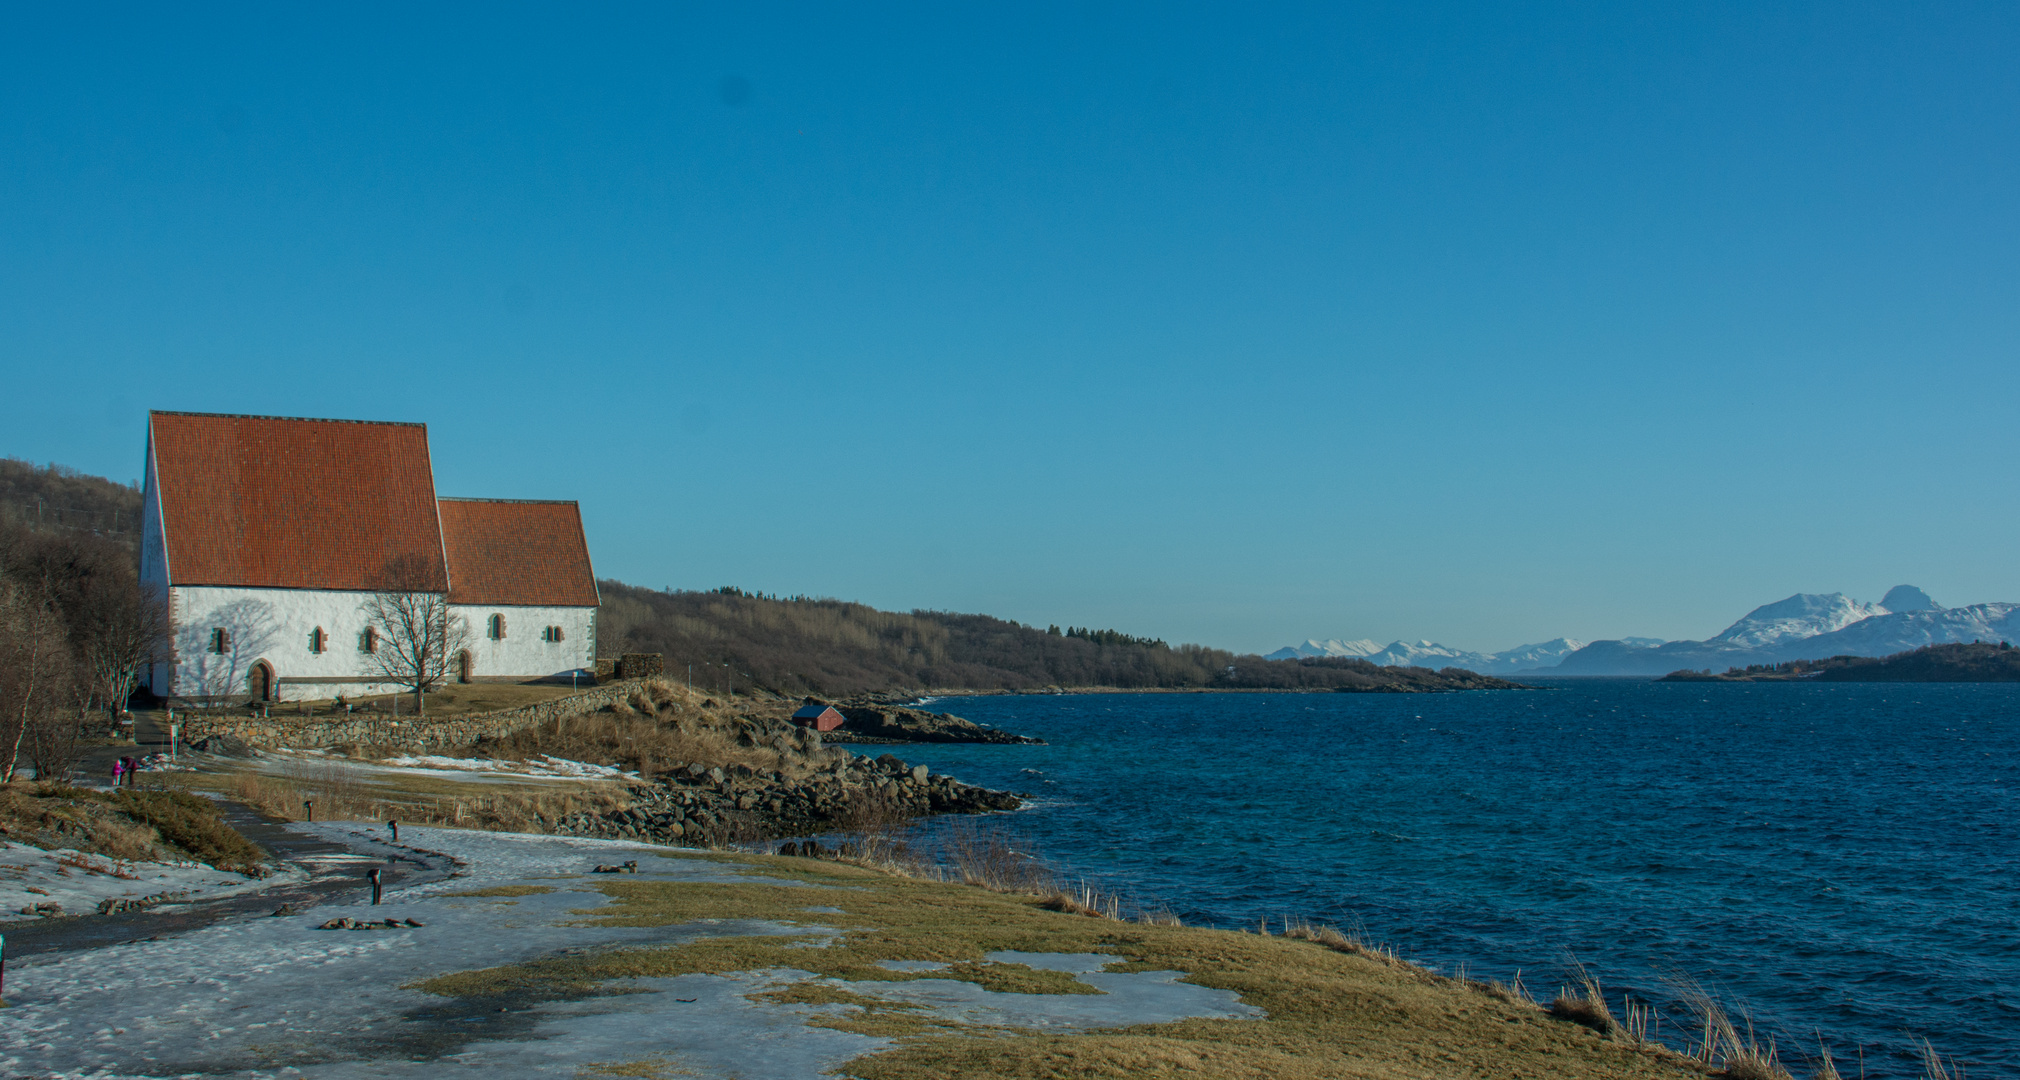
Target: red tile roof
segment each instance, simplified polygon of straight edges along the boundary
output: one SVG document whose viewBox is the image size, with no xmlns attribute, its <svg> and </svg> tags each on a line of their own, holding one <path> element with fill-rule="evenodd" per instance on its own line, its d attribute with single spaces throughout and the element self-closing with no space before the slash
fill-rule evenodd
<svg viewBox="0 0 2020 1080">
<path fill-rule="evenodd" d="M 597 606 L 599 598 L 576 502 L 570 501 L 493 500 L 445 498 L 440 501 L 440 517 L 451 573 L 450 601 L 457 604 L 494 605 Z"/>
<path fill-rule="evenodd" d="M 417 424 L 157 412 L 150 413 L 150 447 L 159 493 L 172 584 L 368 590 L 382 585 L 390 561 L 408 559 L 440 588 L 446 586 L 446 570 L 425 426 Z"/>
</svg>

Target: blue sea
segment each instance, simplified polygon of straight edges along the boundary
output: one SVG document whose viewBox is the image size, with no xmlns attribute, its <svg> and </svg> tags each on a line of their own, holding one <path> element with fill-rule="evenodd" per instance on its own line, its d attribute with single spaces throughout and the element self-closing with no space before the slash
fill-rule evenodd
<svg viewBox="0 0 2020 1080">
<path fill-rule="evenodd" d="M 1667 1042 L 1684 1043 L 1689 1025 L 1670 988 L 1677 977 L 1694 978 L 1749 1013 L 1798 1073 L 1821 1038 L 1847 1075 L 1921 1076 L 1916 1049 L 1924 1037 L 1977 1078 L 2020 1075 L 2020 686 L 1989 684 L 1705 684 L 1538 679 L 1539 690 L 1436 694 L 1120 694 L 947 698 L 925 706 L 1048 741 L 1046 746 L 919 746 L 902 755 L 967 781 L 1030 793 L 1030 807 L 998 820 L 1070 877 L 1085 877 L 1147 907 L 1170 907 L 1188 923 L 1243 928 L 1289 916 L 1354 929 L 1437 971 L 1522 981 L 1541 997 L 1563 985 L 1573 957 L 1598 976 L 1618 1010 L 1622 993 L 1658 1005 Z"/>
</svg>

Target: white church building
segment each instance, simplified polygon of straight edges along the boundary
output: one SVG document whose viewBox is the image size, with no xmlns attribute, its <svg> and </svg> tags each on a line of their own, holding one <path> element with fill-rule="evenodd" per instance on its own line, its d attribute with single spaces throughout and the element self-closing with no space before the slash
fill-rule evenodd
<svg viewBox="0 0 2020 1080">
<path fill-rule="evenodd" d="M 158 697 L 206 700 L 285 700 L 392 692 L 368 661 L 385 631 L 368 624 L 362 608 L 396 562 L 422 579 L 422 591 L 442 592 L 467 644 L 449 661 L 452 682 L 593 679 L 598 594 L 577 504 L 572 501 L 446 498 L 437 496 L 424 424 L 161 412 L 149 413 L 140 580 L 168 601 L 170 652 L 152 665 L 150 687 Z"/>
</svg>

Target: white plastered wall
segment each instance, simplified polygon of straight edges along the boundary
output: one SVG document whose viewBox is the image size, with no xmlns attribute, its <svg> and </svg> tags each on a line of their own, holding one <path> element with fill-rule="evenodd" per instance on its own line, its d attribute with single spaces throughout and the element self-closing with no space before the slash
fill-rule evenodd
<svg viewBox="0 0 2020 1080">
<path fill-rule="evenodd" d="M 594 608 L 499 605 L 458 605 L 451 605 L 452 614 L 463 618 L 469 628 L 469 647 L 473 660 L 473 677 L 478 678 L 568 678 L 571 671 L 586 676 L 594 671 Z M 501 640 L 490 636 L 491 616 L 504 615 L 506 636 Z M 561 627 L 561 641 L 546 641 L 542 630 L 550 626 Z"/>
<path fill-rule="evenodd" d="M 194 697 L 245 695 L 253 665 L 265 660 L 278 680 L 329 679 L 325 686 L 279 683 L 275 689 L 277 699 L 326 697 L 335 692 L 358 694 L 392 692 L 398 688 L 386 683 L 351 682 L 369 674 L 361 644 L 366 621 L 360 609 L 369 593 L 354 591 L 197 586 L 180 586 L 170 589 L 174 623 L 171 636 L 175 659 L 173 696 Z M 230 650 L 222 655 L 209 650 L 216 627 L 228 632 Z M 327 637 L 321 654 L 311 650 L 311 634 L 319 626 Z"/>
<path fill-rule="evenodd" d="M 276 699 L 324 698 L 334 693 L 375 694 L 398 690 L 390 683 L 359 681 L 371 675 L 361 643 L 367 622 L 361 609 L 370 592 L 179 585 L 171 589 L 173 668 L 173 683 L 155 692 L 184 698 L 246 695 L 253 665 L 264 660 L 277 678 Z M 593 608 L 453 605 L 452 618 L 463 619 L 475 679 L 569 678 L 570 672 L 593 673 Z M 501 641 L 490 638 L 487 623 L 491 614 L 505 614 L 507 635 Z M 209 650 L 216 627 L 227 630 L 230 650 L 221 654 Z M 312 633 L 319 627 L 325 635 L 323 652 L 312 651 Z M 546 626 L 563 628 L 559 642 L 543 640 Z"/>
</svg>

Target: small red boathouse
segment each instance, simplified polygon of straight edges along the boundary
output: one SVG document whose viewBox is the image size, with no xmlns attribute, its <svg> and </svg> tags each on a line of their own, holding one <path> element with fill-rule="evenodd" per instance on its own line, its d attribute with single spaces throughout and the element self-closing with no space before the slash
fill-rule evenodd
<svg viewBox="0 0 2020 1080">
<path fill-rule="evenodd" d="M 809 704 L 796 711 L 792 716 L 793 722 L 802 727 L 809 727 L 821 732 L 828 732 L 837 729 L 843 725 L 845 718 L 832 705 Z"/>
</svg>

